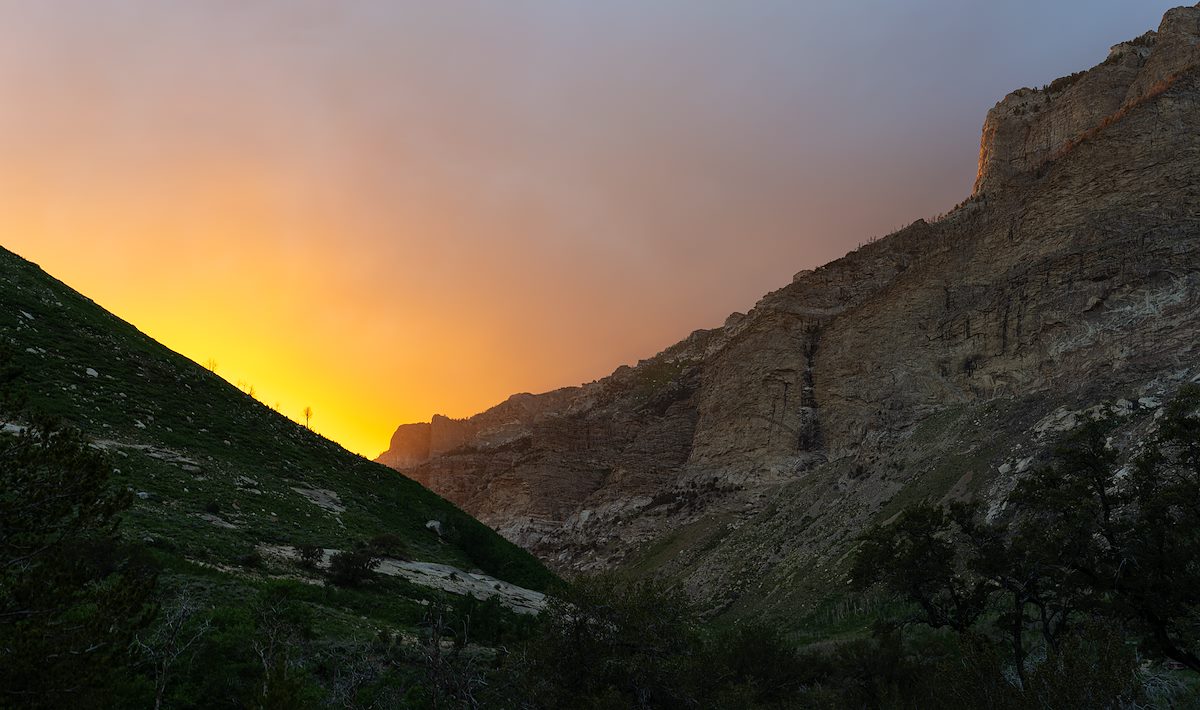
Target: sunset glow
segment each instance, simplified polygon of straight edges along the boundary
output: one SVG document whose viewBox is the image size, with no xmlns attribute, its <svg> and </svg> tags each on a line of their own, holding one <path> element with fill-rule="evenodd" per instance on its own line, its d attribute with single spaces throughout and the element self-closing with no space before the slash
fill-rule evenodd
<svg viewBox="0 0 1200 710">
<path fill-rule="evenodd" d="M 374 457 L 400 422 L 473 414 L 519 391 L 541 391 L 597 378 L 753 304 L 761 294 L 873 237 L 948 208 L 969 193 L 977 156 L 979 118 L 1003 92 L 1099 62 L 1094 47 L 1152 23 L 1170 3 L 1119 4 L 1062 30 L 1056 10 L 1029 3 L 982 23 L 955 12 L 956 2 L 917 2 L 908 10 L 811 8 L 805 3 L 694 3 L 686 18 L 633 3 L 503 3 L 147 2 L 0 2 L 0 242 L 197 363 L 215 359 L 220 376 L 253 385 L 259 399 L 295 419 L 311 404 L 314 428 L 352 450 Z M 1020 47 L 975 49 L 1034 12 L 1054 47 L 1043 50 L 1033 34 Z M 828 81 L 829 62 L 839 62 L 844 85 Z M 961 22 L 950 33 L 933 16 Z"/>
</svg>

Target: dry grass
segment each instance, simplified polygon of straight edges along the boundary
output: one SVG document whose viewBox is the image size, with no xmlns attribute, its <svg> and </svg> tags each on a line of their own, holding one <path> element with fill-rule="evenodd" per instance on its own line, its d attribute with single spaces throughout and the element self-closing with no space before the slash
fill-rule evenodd
<svg viewBox="0 0 1200 710">
<path fill-rule="evenodd" d="M 1153 100 L 1167 91 L 1183 76 L 1197 67 L 1193 65 L 1163 78 L 1154 84 L 1143 94 L 1128 101 L 1115 111 L 1102 119 L 1096 126 L 1083 132 L 1068 140 L 1043 163 L 1043 165 L 1061 158 L 1079 146 L 1097 137 L 1100 133 L 1121 120 L 1132 110 Z"/>
</svg>

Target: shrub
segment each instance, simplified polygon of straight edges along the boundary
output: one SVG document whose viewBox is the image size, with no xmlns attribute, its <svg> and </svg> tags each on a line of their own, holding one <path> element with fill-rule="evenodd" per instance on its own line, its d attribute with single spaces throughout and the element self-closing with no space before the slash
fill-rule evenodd
<svg viewBox="0 0 1200 710">
<path fill-rule="evenodd" d="M 1087 72 L 1082 71 L 1066 76 L 1057 78 L 1044 88 L 1047 93 L 1056 93 L 1064 90 L 1083 78 Z"/>
<path fill-rule="evenodd" d="M 131 495 L 110 484 L 112 465 L 80 432 L 47 421 L 19 435 L 0 435 L 0 707 L 99 707 L 119 705 L 110 694 L 134 674 L 127 650 L 134 637 L 151 621 L 157 573 L 150 559 L 138 549 L 122 543 L 115 531 L 119 515 L 129 506 Z M 6 395 L 0 371 L 0 401 Z M 5 362 L 0 352 L 0 370 Z"/>
<path fill-rule="evenodd" d="M 966 376 L 971 377 L 983 362 L 983 356 L 979 354 L 974 354 L 967 357 L 962 361 L 961 370 Z"/>
<path fill-rule="evenodd" d="M 237 563 L 243 567 L 256 568 L 260 566 L 263 560 L 261 554 L 255 549 L 251 549 L 251 550 L 241 555 L 237 559 Z"/>
<path fill-rule="evenodd" d="M 555 586 L 558 581 L 547 569 L 512 543 L 497 535 L 483 524 L 473 519 L 465 517 L 454 522 L 445 532 L 446 538 L 461 548 L 478 568 L 490 575 L 524 587 L 540 591 L 545 591 Z"/>
<path fill-rule="evenodd" d="M 320 546 L 313 544 L 302 544 L 297 547 L 299 562 L 302 567 L 310 569 L 314 568 L 323 560 L 324 552 Z"/>
<path fill-rule="evenodd" d="M 337 586 L 348 587 L 359 586 L 370 578 L 373 573 L 373 568 L 380 561 L 371 551 L 364 549 L 340 551 L 330 558 L 330 564 L 328 573 L 330 581 Z"/>
<path fill-rule="evenodd" d="M 860 588 L 875 584 L 910 601 L 920 612 L 915 620 L 935 628 L 949 628 L 964 636 L 986 636 L 1010 648 L 1003 662 L 1012 666 L 1021 687 L 1033 688 L 1033 671 L 1039 653 L 1050 658 L 1041 677 L 1043 695 L 1090 697 L 1112 692 L 1133 698 L 1138 688 L 1129 675 L 1135 660 L 1118 656 L 1123 644 L 1098 629 L 1079 626 L 1098 618 L 1109 628 L 1124 626 L 1139 635 L 1146 649 L 1200 672 L 1200 603 L 1194 590 L 1200 588 L 1200 569 L 1186 562 L 1200 557 L 1200 431 L 1200 388 L 1187 387 L 1163 410 L 1157 434 L 1126 462 L 1109 443 L 1113 423 L 1094 420 L 1064 437 L 1050 464 L 1025 476 L 1007 498 L 1010 520 L 988 520 L 977 503 L 953 503 L 947 508 L 926 504 L 910 507 L 896 521 L 869 531 L 861 542 L 851 575 Z M 1088 666 L 1086 648 L 1109 644 L 1109 670 L 1094 678 L 1083 678 L 1078 668 Z M 975 655 L 982 664 L 1000 647 Z M 1058 676 L 1074 676 L 1076 685 L 1063 685 Z M 1092 636 L 1071 636 L 1083 630 Z"/>
<path fill-rule="evenodd" d="M 701 648 L 696 619 L 683 594 L 651 581 L 628 582 L 609 576 L 577 580 L 562 599 L 553 599 L 542 615 L 542 634 L 530 648 L 529 687 L 526 691 L 546 707 L 652 707 L 683 707 L 693 703 L 696 694 L 690 683 L 690 667 Z"/>
<path fill-rule="evenodd" d="M 386 556 L 404 560 L 412 559 L 406 540 L 393 533 L 383 533 L 372 538 L 368 543 L 368 549 L 380 556 Z"/>
</svg>

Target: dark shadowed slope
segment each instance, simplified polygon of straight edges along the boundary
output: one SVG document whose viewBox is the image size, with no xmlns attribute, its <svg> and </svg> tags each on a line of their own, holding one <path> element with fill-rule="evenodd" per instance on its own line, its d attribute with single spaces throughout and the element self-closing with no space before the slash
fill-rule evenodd
<svg viewBox="0 0 1200 710">
<path fill-rule="evenodd" d="M 27 425 L 33 414 L 57 416 L 80 429 L 112 459 L 117 483 L 137 493 L 121 527 L 128 538 L 150 541 L 174 559 L 252 577 L 272 571 L 294 573 L 292 567 L 273 555 L 304 543 L 340 551 L 385 533 L 397 536 L 409 559 L 481 571 L 511 583 L 541 590 L 554 579 L 540 563 L 443 499 L 385 467 L 365 460 L 278 414 L 200 366 L 167 349 L 20 257 L 0 248 L 0 344 L 18 375 L 12 385 L 27 399 L 24 413 L 7 415 L 9 433 Z"/>
</svg>

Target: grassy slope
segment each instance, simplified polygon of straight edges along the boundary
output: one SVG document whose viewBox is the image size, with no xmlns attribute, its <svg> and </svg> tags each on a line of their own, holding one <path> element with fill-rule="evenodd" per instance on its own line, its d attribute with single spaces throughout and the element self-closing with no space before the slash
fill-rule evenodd
<svg viewBox="0 0 1200 710">
<path fill-rule="evenodd" d="M 717 627 L 735 625 L 749 619 L 769 619 L 804 644 L 866 636 L 877 618 L 901 618 L 912 610 L 874 592 L 860 593 L 851 589 L 847 580 L 857 535 L 828 533 L 884 522 L 915 503 L 982 493 L 992 483 L 992 461 L 1013 454 L 1040 410 L 1021 400 L 999 400 L 974 406 L 952 406 L 915 424 L 910 436 L 891 450 L 891 460 L 872 463 L 870 469 L 886 469 L 884 480 L 856 481 L 856 490 L 879 485 L 880 492 L 857 498 L 840 493 L 839 481 L 855 480 L 852 460 L 833 461 L 806 472 L 804 476 L 773 491 L 772 503 L 748 522 L 728 515 L 712 515 L 685 525 L 646 548 L 621 569 L 635 578 L 666 568 L 666 579 L 682 583 L 710 562 L 712 552 L 745 564 L 737 576 L 741 585 L 736 595 L 716 601 L 708 611 Z M 978 431 L 987 431 L 988 437 L 979 440 Z"/>
<path fill-rule="evenodd" d="M 0 248 L 0 344 L 8 346 L 21 373 L 18 383 L 31 411 L 61 417 L 96 439 L 121 443 L 111 450 L 117 481 L 140 493 L 122 526 L 127 536 L 154 541 L 171 567 L 204 576 L 196 563 L 232 569 L 259 543 L 316 544 L 341 550 L 386 531 L 402 537 L 412 558 L 478 569 L 518 585 L 542 590 L 555 579 L 539 562 L 441 498 L 391 470 L 360 457 L 290 421 L 183 356 L 174 353 L 20 257 Z M 335 515 L 292 489 L 326 489 L 336 492 L 345 510 Z M 216 586 L 249 584 L 263 572 L 233 569 L 226 579 L 210 578 Z M 420 597 L 426 593 L 394 581 L 380 583 L 391 595 L 398 591 Z M 448 534 L 443 541 L 425 527 L 428 520 L 440 520 Z M 129 445 L 153 446 L 150 452 Z"/>
</svg>

